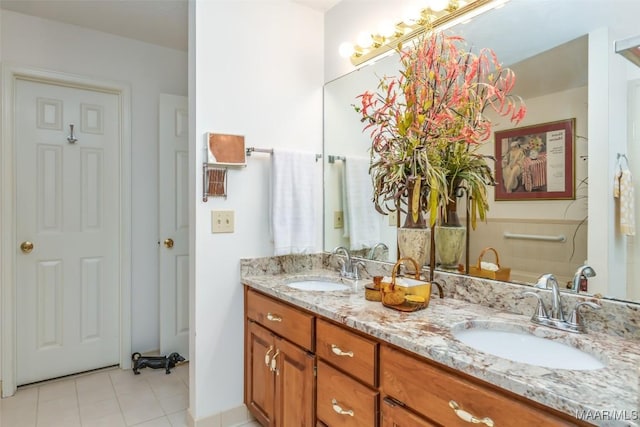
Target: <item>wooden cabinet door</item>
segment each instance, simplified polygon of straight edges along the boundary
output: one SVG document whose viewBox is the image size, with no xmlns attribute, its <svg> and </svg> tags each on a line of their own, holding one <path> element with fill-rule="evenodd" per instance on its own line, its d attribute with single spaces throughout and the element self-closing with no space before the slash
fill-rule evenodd
<svg viewBox="0 0 640 427">
<path fill-rule="evenodd" d="M 314 370 L 315 356 L 305 351 L 282 338 L 276 337 L 275 341 L 278 355 L 276 356 L 275 385 L 276 405 L 275 418 L 277 427 L 313 427 L 315 420 L 314 412 L 315 392 L 315 383 Z"/>
<path fill-rule="evenodd" d="M 282 338 L 276 337 L 276 347 L 277 351 L 275 377 L 276 411 L 275 409 L 276 426 L 281 427 L 312 427 L 314 422 L 315 380 L 313 373 L 315 356 L 294 345 Z"/>
<path fill-rule="evenodd" d="M 381 427 L 437 427 L 437 425 L 433 424 L 409 411 L 388 398 L 384 398 L 383 400 L 381 412 Z"/>
<path fill-rule="evenodd" d="M 271 369 L 273 357 L 276 351 L 275 346 L 275 338 L 273 334 L 253 321 L 248 321 L 246 334 L 245 379 L 245 402 L 253 414 L 262 426 L 275 426 L 274 417 L 275 399 L 274 374 Z"/>
</svg>

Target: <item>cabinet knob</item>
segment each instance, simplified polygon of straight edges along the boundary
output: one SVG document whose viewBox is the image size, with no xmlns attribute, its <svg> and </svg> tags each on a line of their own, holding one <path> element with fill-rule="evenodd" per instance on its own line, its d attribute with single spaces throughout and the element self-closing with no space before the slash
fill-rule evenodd
<svg viewBox="0 0 640 427">
<path fill-rule="evenodd" d="M 484 424 L 489 427 L 494 427 L 494 421 L 487 417 L 482 418 L 478 418 L 466 411 L 460 408 L 458 404 L 454 400 L 450 400 L 449 405 L 454 411 L 457 416 L 464 421 L 468 423 L 477 424 Z"/>
<path fill-rule="evenodd" d="M 345 356 L 353 358 L 354 356 L 353 352 L 351 351 L 345 352 L 338 347 L 337 345 L 333 344 L 332 343 L 331 348 L 333 353 L 338 356 Z"/>
<path fill-rule="evenodd" d="M 339 405 L 336 399 L 332 399 L 332 404 L 333 410 L 337 413 L 341 415 L 347 415 L 353 417 L 355 415 L 353 410 L 345 410 L 340 406 Z"/>
</svg>

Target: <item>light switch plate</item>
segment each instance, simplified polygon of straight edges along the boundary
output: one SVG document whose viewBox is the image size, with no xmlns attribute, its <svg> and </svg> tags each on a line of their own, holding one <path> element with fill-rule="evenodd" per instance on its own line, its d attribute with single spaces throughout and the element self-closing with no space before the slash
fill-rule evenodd
<svg viewBox="0 0 640 427">
<path fill-rule="evenodd" d="M 234 233 L 234 211 L 213 210 L 215 211 L 211 211 L 211 218 L 212 222 L 211 227 L 211 233 Z"/>
<path fill-rule="evenodd" d="M 334 211 L 334 227 L 335 229 L 339 229 L 344 227 L 344 215 L 343 211 Z"/>
</svg>

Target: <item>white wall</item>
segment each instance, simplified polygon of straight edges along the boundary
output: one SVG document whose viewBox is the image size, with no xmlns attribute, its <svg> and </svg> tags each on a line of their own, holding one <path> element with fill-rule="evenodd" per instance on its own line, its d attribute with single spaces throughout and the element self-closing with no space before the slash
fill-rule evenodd
<svg viewBox="0 0 640 427">
<path fill-rule="evenodd" d="M 243 290 L 240 284 L 239 258 L 273 255 L 273 246 L 269 233 L 268 206 L 270 158 L 268 154 L 255 154 L 248 158 L 248 167 L 228 172 L 228 198 L 210 198 L 207 203 L 202 202 L 203 135 L 208 131 L 244 135 L 247 146 L 288 148 L 322 153 L 323 21 L 323 14 L 292 2 L 276 1 L 244 1 L 221 0 L 213 2 L 190 2 L 190 75 L 193 80 L 189 84 L 191 120 L 191 200 L 193 204 L 191 250 L 193 254 L 191 293 L 191 378 L 190 409 L 192 417 L 197 421 L 243 404 Z M 210 234 L 211 209 L 235 210 L 235 232 L 231 234 Z M 322 162 L 317 163 L 317 213 L 322 211 Z M 322 229 L 318 221 L 317 250 L 322 250 Z"/>
<path fill-rule="evenodd" d="M 126 83 L 131 86 L 132 136 L 132 250 L 132 350 L 142 352 L 159 349 L 158 304 L 158 221 L 157 210 L 158 202 L 157 167 L 158 99 L 160 93 L 187 95 L 187 53 L 111 35 L 3 10 L 0 23 L 0 61 L 22 66 L 26 66 Z"/>
</svg>

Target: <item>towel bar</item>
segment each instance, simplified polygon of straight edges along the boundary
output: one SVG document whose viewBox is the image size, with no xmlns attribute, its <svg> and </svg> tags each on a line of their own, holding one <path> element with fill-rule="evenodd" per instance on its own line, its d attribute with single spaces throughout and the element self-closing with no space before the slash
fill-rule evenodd
<svg viewBox="0 0 640 427">
<path fill-rule="evenodd" d="M 336 162 L 334 161 L 346 161 L 346 157 L 345 156 L 333 155 L 328 155 L 328 163 L 332 164 Z"/>
<path fill-rule="evenodd" d="M 508 232 L 504 232 L 503 236 L 507 239 L 517 239 L 528 240 L 545 241 L 562 242 L 566 242 L 566 237 L 563 235 L 552 236 L 546 235 L 522 234 L 517 234 Z"/>
<path fill-rule="evenodd" d="M 248 147 L 247 149 L 246 147 L 246 155 L 251 157 L 251 153 L 260 153 L 273 154 L 273 149 L 269 149 L 252 147 Z M 321 158 L 322 158 L 322 154 L 316 154 L 316 161 Z"/>
</svg>

